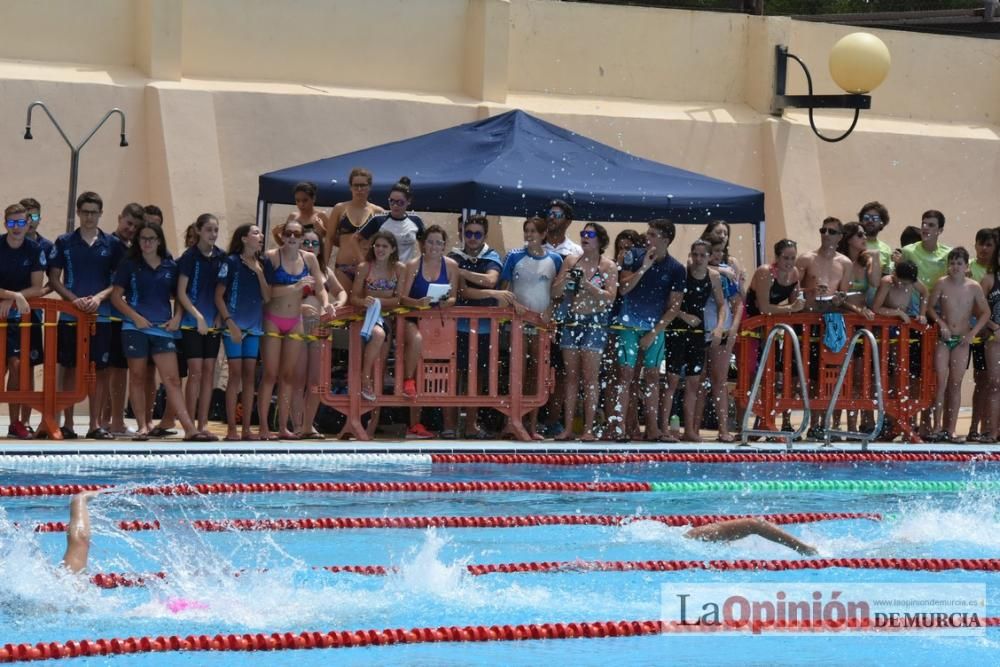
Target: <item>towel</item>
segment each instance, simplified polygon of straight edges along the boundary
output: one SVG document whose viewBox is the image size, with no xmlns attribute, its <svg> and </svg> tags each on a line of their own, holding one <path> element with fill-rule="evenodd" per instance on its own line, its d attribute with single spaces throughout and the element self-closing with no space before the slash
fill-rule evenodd
<svg viewBox="0 0 1000 667">
<path fill-rule="evenodd" d="M 843 315 L 839 313 L 827 313 L 823 315 L 825 332 L 823 340 L 824 345 L 832 352 L 838 353 L 847 345 L 846 327 Z"/>
<path fill-rule="evenodd" d="M 374 327 L 379 324 L 382 324 L 381 309 L 381 300 L 375 299 L 371 305 L 367 309 L 365 318 L 360 335 L 362 339 L 366 342 L 370 340 Z"/>
</svg>

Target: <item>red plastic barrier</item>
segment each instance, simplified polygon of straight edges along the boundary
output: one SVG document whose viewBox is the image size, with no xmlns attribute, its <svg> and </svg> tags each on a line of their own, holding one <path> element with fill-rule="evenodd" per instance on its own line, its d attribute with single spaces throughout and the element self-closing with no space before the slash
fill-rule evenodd
<svg viewBox="0 0 1000 667">
<path fill-rule="evenodd" d="M 0 647 L 0 664 L 38 660 L 158 652 L 197 651 L 271 651 L 440 642 L 466 642 L 513 641 L 655 635 L 667 633 L 714 632 L 731 629 L 749 631 L 747 624 L 724 626 L 685 624 L 676 621 L 644 620 L 561 622 L 537 624 L 449 627 L 316 632 L 255 634 L 244 634 L 137 637 L 26 644 L 6 644 Z M 779 622 L 772 629 L 776 631 L 876 631 L 899 629 L 878 627 L 869 619 L 851 619 L 843 623 L 817 622 Z M 977 618 L 980 626 L 1000 627 L 1000 617 Z"/>
<path fill-rule="evenodd" d="M 467 482 L 354 482 L 254 483 L 216 483 L 137 488 L 131 492 L 140 495 L 166 495 L 170 496 L 249 493 L 309 492 L 350 493 L 368 493 L 389 492 L 404 493 L 419 492 L 442 493 L 536 491 L 547 492 L 647 492 L 651 490 L 648 482 L 557 482 L 535 481 L 471 481 Z M 32 496 L 73 495 L 84 490 L 114 487 L 106 486 L 69 484 L 71 485 L 41 485 L 0 487 L 0 496 Z"/>
<path fill-rule="evenodd" d="M 1000 559 L 914 558 L 818 558 L 805 560 L 709 560 L 584 561 L 522 562 L 495 564 L 468 564 L 465 569 L 474 577 L 500 573 L 605 572 L 645 571 L 666 572 L 688 570 L 757 571 L 815 570 L 832 568 L 924 571 L 962 570 L 967 571 L 1000 571 Z M 168 578 L 165 572 L 139 574 L 103 573 L 92 575 L 90 579 L 93 584 L 104 589 L 145 586 L 147 580 Z M 370 576 L 385 576 L 397 569 L 379 565 L 331 565 L 317 568 L 334 573 L 349 573 Z"/>
<path fill-rule="evenodd" d="M 825 412 L 828 408 L 839 373 L 846 356 L 846 347 L 835 354 L 822 343 L 826 329 L 822 315 L 814 313 L 795 313 L 768 316 L 760 315 L 743 319 L 736 352 L 739 374 L 735 396 L 740 410 L 746 410 L 750 391 L 758 366 L 759 343 L 777 323 L 791 324 L 806 335 L 800 334 L 804 375 L 811 384 L 806 397 L 802 397 L 794 367 L 792 345 L 784 345 L 768 357 L 757 402 L 752 408 L 767 430 L 777 430 L 775 416 L 787 410 L 800 410 L 807 399 L 811 410 Z M 911 418 L 931 405 L 935 395 L 934 358 L 938 329 L 912 321 L 904 324 L 899 318 L 878 316 L 871 320 L 858 315 L 844 314 L 847 340 L 864 328 L 872 332 L 877 341 L 885 410 L 905 439 L 913 441 L 916 437 L 911 428 Z M 860 356 L 851 363 L 862 364 L 861 387 L 855 387 L 853 373 L 847 373 L 836 407 L 843 410 L 874 410 L 876 406 L 870 346 L 862 341 Z M 919 355 L 923 374 L 915 395 L 911 394 L 910 355 Z M 778 383 L 778 357 L 781 353 L 784 371 L 784 383 Z"/>
<path fill-rule="evenodd" d="M 952 453 L 938 452 L 865 452 L 736 452 L 732 453 L 716 452 L 576 453 L 572 454 L 470 453 L 430 454 L 434 464 L 462 464 L 466 463 L 556 465 L 564 466 L 658 462 L 673 463 L 810 463 L 897 462 L 953 462 L 1000 461 L 1000 454 L 987 452 Z"/>
<path fill-rule="evenodd" d="M 592 525 L 615 526 L 638 520 L 656 521 L 673 526 L 697 526 L 735 519 L 756 518 L 780 525 L 816 522 L 830 520 L 882 520 L 879 513 L 818 512 L 814 513 L 790 513 L 763 515 L 590 515 L 543 515 L 455 516 L 366 517 L 336 517 L 214 520 L 208 519 L 193 520 L 189 523 L 194 529 L 209 532 L 244 531 L 307 530 L 377 528 L 506 528 L 563 525 Z M 125 531 L 159 530 L 159 522 L 135 521 L 118 521 L 118 529 Z M 67 523 L 62 522 L 48 522 L 36 526 L 34 530 L 41 533 L 65 532 Z"/>
</svg>

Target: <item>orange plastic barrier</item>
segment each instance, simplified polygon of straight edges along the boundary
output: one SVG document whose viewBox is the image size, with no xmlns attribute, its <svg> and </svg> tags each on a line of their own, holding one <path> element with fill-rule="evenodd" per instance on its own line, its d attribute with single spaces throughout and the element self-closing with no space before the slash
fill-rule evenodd
<svg viewBox="0 0 1000 667">
<path fill-rule="evenodd" d="M 42 324 L 23 321 L 20 330 L 21 342 L 19 384 L 19 390 L 5 390 L 6 384 L 0 381 L 0 403 L 26 404 L 41 414 L 40 431 L 48 432 L 50 439 L 62 440 L 57 417 L 64 409 L 81 401 L 87 396 L 96 376 L 89 357 L 90 346 L 89 341 L 94 329 L 95 315 L 84 313 L 68 302 L 56 299 L 39 298 L 27 300 L 32 311 L 41 313 Z M 71 391 L 59 391 L 57 375 L 57 323 L 61 312 L 76 318 L 79 324 L 76 328 L 76 346 L 75 389 Z M 30 333 L 33 326 L 42 326 L 43 336 L 43 375 L 41 388 L 28 389 L 34 372 L 30 358 Z M 0 380 L 7 376 L 7 335 L 0 335 Z"/>
<path fill-rule="evenodd" d="M 384 371 L 382 362 L 377 362 L 373 376 L 377 400 L 372 403 L 361 398 L 363 343 L 360 334 L 363 322 L 356 320 L 350 323 L 348 374 L 348 390 L 346 394 L 332 394 L 330 390 L 331 360 L 330 341 L 326 337 L 321 344 L 322 384 L 314 389 L 320 393 L 322 402 L 345 415 L 347 420 L 341 435 L 352 435 L 361 440 L 371 439 L 360 418 L 376 408 L 392 406 L 421 407 L 492 407 L 509 418 L 511 431 L 519 440 L 528 441 L 530 437 L 522 423 L 522 416 L 546 403 L 554 382 L 550 366 L 550 333 L 539 317 L 533 314 L 518 315 L 510 308 L 453 307 L 445 309 L 417 310 L 385 319 L 387 328 L 395 324 L 394 394 L 383 394 Z M 423 339 L 422 357 L 416 372 L 417 395 L 411 399 L 401 393 L 404 372 L 405 320 L 417 320 Z M 458 393 L 456 328 L 459 319 L 469 319 L 468 383 L 465 393 Z M 477 372 L 482 354 L 487 356 L 489 373 L 486 393 L 480 393 Z M 489 343 L 488 350 L 480 350 L 476 329 L 489 320 Z M 524 388 L 524 382 L 529 350 L 537 370 L 531 388 Z M 509 366 L 509 381 L 505 394 L 500 391 L 501 360 Z M 509 341 L 501 351 L 501 323 L 509 321 Z"/>
<path fill-rule="evenodd" d="M 910 423 L 913 416 L 932 405 L 935 393 L 934 353 L 938 335 L 936 328 L 891 317 L 877 317 L 871 321 L 857 315 L 844 315 L 846 339 L 850 339 L 860 329 L 870 329 L 878 342 L 880 369 L 886 415 L 893 419 L 896 431 L 909 441 L 915 437 Z M 826 331 L 822 316 L 813 312 L 751 317 L 743 321 L 737 352 L 738 381 L 736 399 L 741 410 L 745 410 L 766 334 L 778 323 L 789 324 L 799 330 L 805 376 L 810 382 L 808 401 L 811 410 L 823 412 L 827 409 L 846 353 L 846 343 L 840 352 L 834 353 L 822 343 Z M 776 430 L 776 417 L 784 411 L 802 409 L 805 404 L 799 390 L 792 346 L 783 344 L 767 358 L 761 389 L 752 412 L 760 417 L 765 429 Z M 854 372 L 849 370 L 836 406 L 839 410 L 876 410 L 870 346 L 861 339 L 850 367 L 860 364 L 863 370 L 860 388 L 855 381 Z M 911 393 L 911 361 L 916 354 L 920 364 L 920 375 L 914 379 L 915 393 Z M 779 356 L 784 373 L 783 383 L 778 381 Z"/>
</svg>

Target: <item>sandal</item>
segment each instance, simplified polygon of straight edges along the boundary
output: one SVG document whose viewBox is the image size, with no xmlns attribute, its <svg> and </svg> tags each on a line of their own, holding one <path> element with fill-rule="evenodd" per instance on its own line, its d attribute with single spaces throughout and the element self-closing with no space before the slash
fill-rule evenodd
<svg viewBox="0 0 1000 667">
<path fill-rule="evenodd" d="M 445 429 L 438 434 L 441 439 L 452 440 L 456 439 L 456 431 L 452 429 Z"/>
<path fill-rule="evenodd" d="M 189 436 L 185 436 L 182 441 L 189 442 L 212 442 L 218 440 L 215 436 L 211 434 L 202 432 L 197 432 Z"/>
<path fill-rule="evenodd" d="M 298 440 L 323 440 L 324 438 L 323 434 L 315 431 L 313 431 L 306 433 L 301 433 L 297 434 Z"/>
<path fill-rule="evenodd" d="M 79 438 L 78 434 L 71 428 L 65 426 L 61 426 L 59 430 L 64 440 L 74 440 Z"/>
<path fill-rule="evenodd" d="M 131 437 L 131 440 L 137 442 L 144 442 L 149 440 L 149 434 L 145 433 L 138 432 Z"/>
<path fill-rule="evenodd" d="M 720 435 L 716 439 L 717 443 L 730 444 L 737 442 L 736 438 L 730 434 L 724 437 Z"/>
<path fill-rule="evenodd" d="M 150 431 L 148 435 L 152 438 L 165 438 L 171 436 L 177 435 L 178 432 L 175 430 L 171 430 L 160 427 L 156 427 Z"/>
<path fill-rule="evenodd" d="M 110 432 L 103 428 L 99 427 L 91 430 L 86 434 L 86 439 L 103 440 L 113 440 L 114 436 Z"/>
</svg>

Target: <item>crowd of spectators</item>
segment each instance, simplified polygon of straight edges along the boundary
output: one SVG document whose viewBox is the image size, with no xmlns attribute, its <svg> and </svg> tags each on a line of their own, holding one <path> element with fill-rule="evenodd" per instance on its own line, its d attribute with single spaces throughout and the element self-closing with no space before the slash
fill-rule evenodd
<svg viewBox="0 0 1000 667">
<path fill-rule="evenodd" d="M 303 182 L 295 187 L 296 211 L 273 230 L 275 245 L 266 251 L 264 232 L 253 223 L 236 227 L 225 249 L 218 247 L 219 219 L 206 212 L 187 228 L 186 246 L 175 261 L 166 241 L 159 208 L 128 203 L 110 234 L 100 228 L 104 203 L 98 194 L 85 191 L 76 202 L 79 228 L 50 242 L 39 233 L 41 205 L 30 197 L 5 208 L 6 233 L 0 243 L 0 316 L 7 321 L 8 389 L 18 389 L 21 338 L 16 324 L 29 309 L 26 300 L 51 293 L 98 317 L 89 352 L 98 376 L 90 391 L 88 439 L 165 437 L 179 424 L 187 441 L 215 440 L 207 424 L 221 348 L 226 359 L 226 440 L 320 438 L 314 422 L 321 399 L 311 388 L 321 383 L 318 342 L 309 334 L 349 306 L 366 312 L 360 396 L 377 408 L 383 383 L 374 375 L 394 348 L 392 313 L 401 307 L 501 306 L 535 314 L 552 326 L 556 384 L 547 407 L 529 414 L 526 426 L 533 439 L 700 441 L 703 415 L 713 413 L 719 442 L 735 441 L 729 422 L 732 355 L 745 317 L 803 312 L 882 316 L 937 326 L 940 339 L 934 352 L 938 396 L 919 426 L 926 440 L 955 442 L 962 379 L 971 358 L 976 385 L 970 441 L 995 442 L 1000 434 L 998 403 L 987 398 L 1000 389 L 1000 291 L 998 229 L 984 228 L 975 235 L 975 255 L 938 243 L 946 217 L 935 209 L 923 213 L 919 227 L 906 227 L 897 246 L 885 241 L 890 212 L 879 202 L 866 203 L 850 223 L 828 216 L 819 226 L 815 248 L 801 252 L 793 239 L 776 242 L 772 261 L 748 273 L 729 253 L 730 227 L 725 221 L 712 221 L 689 247 L 674 248 L 675 225 L 664 218 L 618 233 L 613 241 L 604 225 L 587 221 L 576 240 L 566 235 L 575 213 L 567 202 L 553 199 L 539 216 L 522 221 L 524 245 L 503 255 L 488 245 L 489 220 L 480 214 L 460 218 L 458 240 L 410 212 L 414 191 L 404 177 L 390 191 L 387 210 L 369 201 L 372 173 L 358 167 L 350 173 L 351 200 L 336 204 L 328 214 L 316 209 L 316 186 Z M 488 426 L 485 410 L 444 408 L 438 434 L 425 425 L 421 408 L 410 409 L 407 437 L 502 437 L 506 429 Z M 489 321 L 474 323 L 459 320 L 456 348 L 463 381 L 486 390 L 488 354 L 479 354 L 477 368 L 469 368 L 471 336 L 481 351 L 490 347 Z M 412 398 L 424 340 L 413 318 L 404 321 L 405 350 L 394 390 Z M 62 386 L 70 388 L 76 356 L 75 322 L 65 317 L 57 327 Z M 33 438 L 28 406 L 11 404 L 10 437 Z M 167 398 L 163 418 L 154 426 L 153 395 L 161 383 Z M 41 362 L 41 329 L 31 326 L 31 364 Z M 254 432 L 249 415 L 267 415 L 276 394 L 276 429 L 264 417 Z M 76 438 L 72 406 L 63 415 L 62 437 Z M 847 414 L 849 429 L 871 427 L 871 415 Z M 137 428 L 125 427 L 126 387 Z M 926 369 L 910 369 L 911 383 L 927 382 Z M 827 425 L 816 419 L 809 434 L 820 437 Z M 529 354 L 528 381 L 537 369 L 537 353 Z"/>
</svg>

